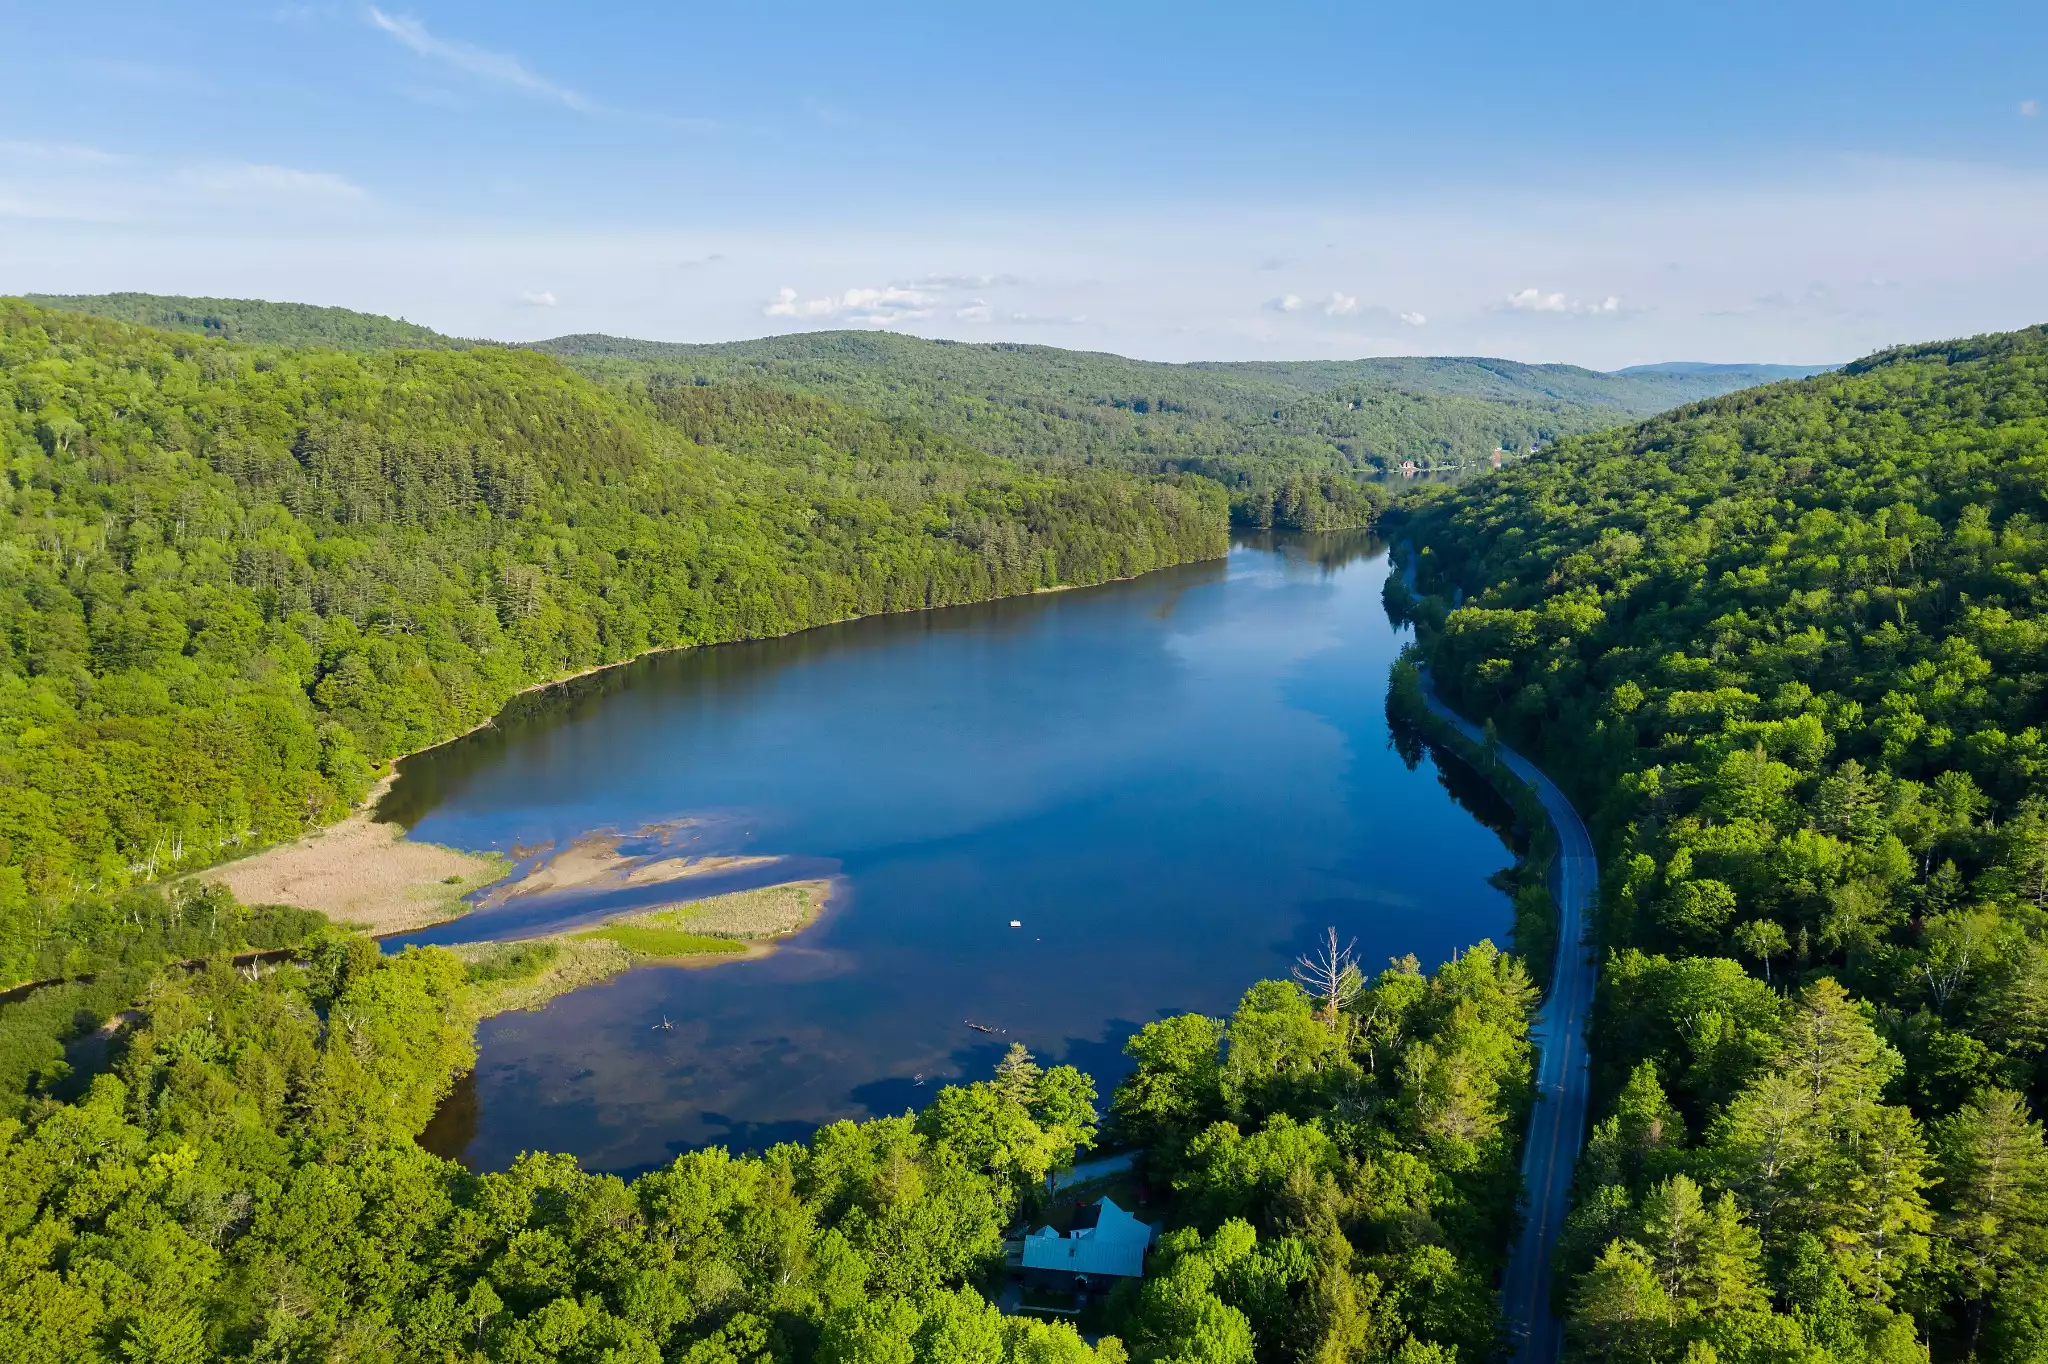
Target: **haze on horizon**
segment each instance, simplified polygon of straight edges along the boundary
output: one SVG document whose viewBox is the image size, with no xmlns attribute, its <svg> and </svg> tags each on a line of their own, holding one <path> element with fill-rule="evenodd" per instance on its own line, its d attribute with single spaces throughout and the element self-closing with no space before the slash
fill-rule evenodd
<svg viewBox="0 0 2048 1364">
<path fill-rule="evenodd" d="M 0 103 L 0 293 L 137 291 L 298 300 L 397 315 L 457 334 L 517 340 L 588 331 L 695 342 L 840 326 L 1095 349 L 1165 360 L 1481 353 L 1609 368 L 1659 360 L 1831 362 L 1899 342 L 2048 321 L 2048 14 L 2034 3 L 1960 3 L 1935 26 L 1915 7 L 1732 5 L 1664 14 L 1608 3 L 1553 16 L 1492 0 L 1458 10 L 1299 3 L 1244 9 L 1057 3 L 996 15 L 923 4 L 564 8 L 526 3 L 226 4 L 199 9 L 120 0 L 95 7 L 9 5 Z"/>
</svg>

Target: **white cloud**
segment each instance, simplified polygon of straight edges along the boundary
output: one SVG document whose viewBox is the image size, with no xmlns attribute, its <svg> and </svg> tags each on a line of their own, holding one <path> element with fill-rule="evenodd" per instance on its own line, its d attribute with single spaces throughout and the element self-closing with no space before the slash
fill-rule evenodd
<svg viewBox="0 0 2048 1364">
<path fill-rule="evenodd" d="M 586 97 L 531 70 L 519 57 L 433 36 L 419 20 L 408 16 L 391 16 L 372 5 L 366 12 L 366 21 L 424 59 L 435 61 L 470 76 L 581 112 L 591 112 L 596 107 Z"/>
<path fill-rule="evenodd" d="M 884 325 L 931 318 L 939 301 L 930 291 L 891 285 L 882 287 L 854 288 L 838 294 L 802 300 L 794 288 L 784 287 L 762 310 L 765 316 L 804 319 L 838 320 L 864 325 Z"/>
<path fill-rule="evenodd" d="M 1533 287 L 1529 287 L 1510 295 L 1505 302 L 1511 310 L 1525 311 L 1562 312 L 1567 310 L 1567 302 L 1563 293 L 1555 292 L 1546 294 Z"/>
<path fill-rule="evenodd" d="M 1612 315 L 1622 312 L 1621 300 L 1616 296 L 1607 296 L 1597 302 L 1587 302 L 1569 298 L 1562 292 L 1546 292 L 1534 287 L 1529 287 L 1508 295 L 1504 306 L 1512 311 L 1585 315 Z"/>
<path fill-rule="evenodd" d="M 1303 299 L 1297 295 L 1288 293 L 1271 300 L 1265 305 L 1270 309 L 1285 313 L 1292 313 L 1300 310 L 1304 305 Z"/>
<path fill-rule="evenodd" d="M 1323 309 L 1326 316 L 1336 317 L 1341 316 L 1355 316 L 1359 310 L 1359 303 L 1356 297 L 1334 291 Z"/>
<path fill-rule="evenodd" d="M 985 301 L 977 299 L 956 310 L 954 317 L 959 320 L 972 322 L 985 323 L 993 320 L 993 308 Z"/>
<path fill-rule="evenodd" d="M 2021 101 L 2018 107 L 2019 114 L 2023 117 L 2035 117 L 2038 113 L 2038 103 L 2035 99 L 2029 98 Z"/>
<path fill-rule="evenodd" d="M 551 291 L 543 290 L 539 291 L 526 291 L 521 294 L 519 301 L 522 306 L 551 308 L 557 306 L 558 300 L 556 295 Z"/>
<path fill-rule="evenodd" d="M 222 196 L 343 201 L 363 201 L 369 197 L 366 190 L 341 176 L 326 172 L 305 171 L 277 165 L 250 163 L 223 163 L 192 167 L 180 173 L 179 178 L 190 187 Z"/>
<path fill-rule="evenodd" d="M 1415 311 L 1404 311 L 1399 314 L 1399 320 L 1404 324 L 1416 327 L 1424 326 L 1428 320 L 1423 313 Z"/>
</svg>

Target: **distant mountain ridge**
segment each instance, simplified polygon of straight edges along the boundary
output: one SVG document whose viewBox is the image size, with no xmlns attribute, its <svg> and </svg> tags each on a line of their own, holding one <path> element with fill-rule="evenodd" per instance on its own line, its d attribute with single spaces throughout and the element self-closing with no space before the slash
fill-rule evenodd
<svg viewBox="0 0 2048 1364">
<path fill-rule="evenodd" d="M 822 331 L 716 343 L 657 342 L 598 333 L 572 334 L 515 345 L 568 359 L 601 357 L 656 361 L 718 356 L 787 357 L 850 349 L 880 336 L 915 346 L 964 347 L 1000 354 L 1071 357 L 1146 370 L 1166 369 L 1275 380 L 1312 392 L 1375 377 L 1417 391 L 1498 398 L 1530 394 L 1646 412 L 1758 384 L 1809 377 L 1837 366 L 1671 361 L 1600 371 L 1562 363 L 1531 364 L 1489 357 L 1393 357 L 1338 361 L 1200 361 L 1181 364 L 1136 360 L 1106 352 L 1075 351 L 1040 345 L 933 340 L 867 331 Z M 170 330 L 193 332 L 249 343 L 365 350 L 404 348 L 461 349 L 498 343 L 455 337 L 406 320 L 337 307 L 258 300 L 123 292 L 97 295 L 19 294 L 34 304 Z"/>
<path fill-rule="evenodd" d="M 566 359 L 612 359 L 678 365 L 694 362 L 768 370 L 775 367 L 851 360 L 900 361 L 922 348 L 942 348 L 952 356 L 973 356 L 956 366 L 1021 374 L 1034 370 L 1047 377 L 1082 371 L 1114 373 L 1128 382 L 1170 374 L 1204 374 L 1244 389 L 1279 387 L 1306 395 L 1374 381 L 1406 391 L 1506 401 L 1545 399 L 1646 415 L 1744 387 L 1807 377 L 1834 367 L 1672 361 L 1606 372 L 1561 363 L 1533 364 L 1491 357 L 1384 357 L 1353 360 L 1158 362 L 1040 345 L 929 340 L 891 332 L 819 331 L 717 343 L 653 342 L 598 333 L 574 334 L 527 343 L 528 347 Z"/>
</svg>

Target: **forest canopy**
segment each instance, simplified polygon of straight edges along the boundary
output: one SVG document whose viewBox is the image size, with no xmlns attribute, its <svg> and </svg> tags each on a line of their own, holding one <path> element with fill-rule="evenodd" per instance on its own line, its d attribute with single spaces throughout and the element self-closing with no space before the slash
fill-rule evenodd
<svg viewBox="0 0 2048 1364">
<path fill-rule="evenodd" d="M 851 405 L 892 422 L 937 431 L 982 450 L 1053 472 L 1075 462 L 1140 472 L 1200 474 L 1228 487 L 1237 525 L 1315 530 L 1369 525 L 1386 499 L 1379 480 L 1410 462 L 1423 470 L 1475 469 L 1574 433 L 1592 431 L 1730 390 L 1815 373 L 1816 366 L 1655 364 L 1613 373 L 1474 357 L 1390 358 L 1338 361 L 1165 364 L 1044 346 L 933 341 L 893 333 L 839 331 L 702 345 L 662 343 L 599 335 L 570 335 L 529 344 L 617 390 L 704 385 L 759 387 Z M 476 344 L 370 314 L 261 301 L 120 294 L 38 297 L 37 302 L 148 325 L 292 346 L 458 348 Z"/>
<path fill-rule="evenodd" d="M 415 1139 L 475 1052 L 473 1027 L 498 990 L 544 965 L 546 944 L 515 944 L 467 960 L 439 946 L 383 955 L 375 942 L 284 911 L 246 910 L 210 887 L 125 894 L 123 959 L 103 958 L 99 975 L 0 1000 L 0 1357 L 32 1364 L 191 1364 L 205 1360 L 501 1361 L 505 1364 L 1125 1364 L 1239 1364 L 1356 1359 L 1442 1364 L 1486 1358 L 1497 1328 L 1490 1286 L 1513 1223 L 1516 1143 L 1529 1100 L 1529 978 L 1518 962 L 1483 943 L 1426 978 L 1410 957 L 1334 1002 L 1284 980 L 1254 984 L 1228 1020 L 1187 1014 L 1150 1023 L 1126 1047 L 1138 1069 L 1101 1113 L 1092 1079 L 1012 1046 L 988 1078 L 939 1089 L 923 1112 L 832 1123 L 807 1140 L 749 1153 L 709 1147 L 632 1178 L 584 1171 L 568 1156 L 531 1152 L 503 1171 L 478 1173 L 424 1151 Z M 1146 1278 L 1112 1294 L 1093 1346 L 1067 1322 L 996 1311 L 1007 1238 L 1044 1205 L 1043 1178 L 1095 1143 L 1108 1133 L 1142 1150 L 1168 1223 Z M 246 949 L 284 940 L 290 949 L 253 958 Z"/>
<path fill-rule="evenodd" d="M 2039 1116 L 2048 1097 L 2048 598 L 2048 327 L 1882 353 L 1822 377 L 1709 401 L 1627 429 L 1569 440 L 1522 466 L 1412 510 L 1401 530 L 1420 550 L 1424 650 L 1442 691 L 1537 758 L 1593 812 L 1605 873 L 1600 933 L 1607 959 L 1593 1036 L 1599 1097 L 1564 1254 L 1573 1346 L 1586 1358 L 1617 1359 L 2038 1359 L 2048 1347 L 2048 1163 Z"/>
</svg>

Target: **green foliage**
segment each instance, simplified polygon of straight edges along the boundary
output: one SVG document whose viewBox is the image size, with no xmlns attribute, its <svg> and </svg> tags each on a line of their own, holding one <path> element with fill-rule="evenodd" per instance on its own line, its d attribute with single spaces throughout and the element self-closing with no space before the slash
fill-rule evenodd
<svg viewBox="0 0 2048 1364">
<path fill-rule="evenodd" d="M 1502 1262 L 1518 1194 L 1514 1139 L 1529 1100 L 1528 1016 L 1535 992 L 1520 964 L 1483 943 L 1426 978 L 1409 962 L 1394 965 L 1334 1016 L 1323 1014 L 1293 981 L 1263 981 L 1248 991 L 1229 1023 L 1190 1015 L 1149 1024 L 1126 1047 L 1138 1065 L 1111 1105 L 1119 1136 L 1145 1141 L 1152 1177 L 1171 1179 L 1180 1227 L 1163 1240 L 1147 1283 L 1123 1294 L 1133 1356 L 1143 1361 L 1368 1359 L 1394 1356 L 1486 1358 L 1497 1321 L 1490 1283 Z"/>
<path fill-rule="evenodd" d="M 1369 525 L 1386 501 L 1380 489 L 1359 477 L 1402 466 L 1478 468 L 1499 451 L 1511 454 L 1688 401 L 1816 372 L 1813 367 L 1721 365 L 1642 366 L 1607 375 L 1574 367 L 1455 357 L 1172 365 L 1038 346 L 927 341 L 885 332 L 825 332 L 710 345 L 679 345 L 594 335 L 564 336 L 532 345 L 616 387 L 660 392 L 704 385 L 818 396 L 853 405 L 910 431 L 935 431 L 1033 467 L 1062 468 L 1076 462 L 1148 472 L 1200 474 L 1230 488 L 1233 519 L 1246 526 L 1315 530 Z M 346 349 L 461 349 L 481 345 L 375 315 L 296 304 L 131 294 L 32 297 L 35 303 L 166 329 L 269 344 Z"/>
<path fill-rule="evenodd" d="M 91 1361 L 338 1358 L 744 1362 L 897 1358 L 928 1364 L 1123 1364 L 1116 1341 L 1092 1349 L 1070 1327 L 1003 1318 L 973 1287 L 995 1262 L 1021 1186 L 1092 1137 L 1087 1079 L 1013 1054 L 995 1080 L 943 1091 L 946 1112 L 827 1127 L 810 1142 L 738 1158 L 721 1149 L 695 1152 L 632 1182 L 580 1172 L 568 1158 L 531 1154 L 502 1174 L 475 1175 L 424 1152 L 412 1141 L 456 1076 L 472 1063 L 473 973 L 445 949 L 414 949 L 388 958 L 362 937 L 328 936 L 297 961 L 239 970 L 222 958 L 148 979 L 96 1071 L 71 1100 L 44 1094 L 0 1128 L 0 1357 Z M 546 964 L 530 947 L 496 953 L 481 969 L 488 978 Z M 1006 1104 L 1022 1110 L 996 1130 L 956 1119 Z M 27 1000 L 0 1006 L 0 1032 L 11 1028 Z"/>
<path fill-rule="evenodd" d="M 656 400 L 604 391 L 541 355 L 497 349 L 359 353 L 254 349 L 3 302 L 0 309 L 0 829 L 0 981 L 29 978 L 58 943 L 94 937 L 92 896 L 233 855 L 332 818 L 364 794 L 379 763 L 482 724 L 524 687 L 651 650 L 765 636 L 848 617 L 1125 576 L 1225 549 L 1223 496 L 1202 480 L 1150 481 L 1102 470 L 1031 474 L 948 439 L 802 398 L 756 392 Z"/>
<path fill-rule="evenodd" d="M 191 332 L 221 339 L 298 348 L 326 347 L 345 350 L 458 349 L 478 344 L 445 336 L 418 324 L 340 308 L 253 300 L 118 293 L 103 295 L 24 295 L 25 300 L 43 307 L 73 311 L 168 331 Z"/>
<path fill-rule="evenodd" d="M 747 951 L 746 943 L 729 938 L 693 933 L 678 929 L 634 924 L 615 924 L 575 935 L 582 939 L 603 939 L 618 943 L 636 955 L 656 958 L 708 954 L 735 954 Z"/>
<path fill-rule="evenodd" d="M 1116 1336 L 1091 1347 L 1069 1326 L 1001 1316 L 982 1294 L 1002 1265 L 1003 1239 L 1050 1172 L 1070 1164 L 1097 1136 L 1091 1079 L 1013 1046 L 987 1081 L 941 1089 L 922 1113 L 832 1126 L 755 1156 L 699 1150 L 632 1181 L 581 1172 L 568 1157 L 530 1153 L 504 1173 L 477 1175 L 424 1152 L 413 1141 L 474 1056 L 473 1023 L 503 987 L 545 975 L 569 950 L 553 941 L 382 954 L 370 938 L 321 928 L 284 953 L 229 954 L 305 926 L 299 918 L 239 909 L 213 887 L 187 890 L 178 912 L 212 932 L 204 961 L 114 961 L 93 982 L 59 983 L 0 1004 L 0 1058 L 12 1066 L 0 1130 L 0 1357 L 83 1361 L 345 1358 L 520 1361 L 679 1360 L 708 1364 L 894 1359 L 920 1364 L 1127 1364 Z M 1496 1329 L 1490 1284 L 1514 1218 L 1513 1130 L 1528 1101 L 1530 984 L 1518 963 L 1483 944 L 1429 976 L 1397 964 L 1336 1015 L 1319 1015 L 1291 981 L 1255 985 L 1232 1020 L 1163 1019 L 1130 1043 L 1140 1070 L 1113 1107 L 1123 1135 L 1152 1131 L 1146 1164 L 1173 1185 L 1178 1220 L 1147 1281 L 1111 1305 L 1142 1360 L 1483 1358 Z M 1987 1216 L 2001 1217 L 2013 1180 L 1996 1105 L 1942 1148 L 1981 1187 Z"/>
<path fill-rule="evenodd" d="M 2035 1359 L 2045 1337 L 2036 1229 L 2048 1213 L 2039 1112 L 2048 1092 L 2048 596 L 2041 587 L 2048 554 L 2048 327 L 1883 353 L 1822 378 L 1704 403 L 1624 431 L 1569 440 L 1535 461 L 1417 508 L 1410 521 L 1430 599 L 1416 604 L 1437 683 L 1590 800 L 1608 873 L 1599 920 L 1610 955 L 1595 1017 L 1597 1090 L 1610 1102 L 1583 1162 L 1568 1249 L 1575 1341 L 1589 1354 L 1652 1358 L 1716 1356 Z M 1701 1305 L 1655 1243 L 1658 1227 L 1732 1210 L 1726 1245 L 1753 1242 L 1766 1300 Z M 1681 1178 L 1697 1187 L 1694 1212 L 1670 1212 Z"/>
<path fill-rule="evenodd" d="M 1079 462 L 1143 471 L 1198 473 L 1231 489 L 1233 519 L 1240 525 L 1317 530 L 1370 524 L 1386 499 L 1369 477 L 1412 461 L 1422 468 L 1483 466 L 1498 449 L 1514 453 L 1703 396 L 1790 376 L 1767 367 L 1693 373 L 1600 374 L 1567 366 L 1529 366 L 1501 360 L 1389 359 L 1337 362 L 1167 365 L 1039 346 L 928 341 L 889 333 L 824 332 L 714 345 L 676 345 L 588 335 L 557 338 L 536 347 L 613 384 L 647 384 L 651 391 L 743 385 L 828 397 L 1043 468 Z"/>
</svg>

